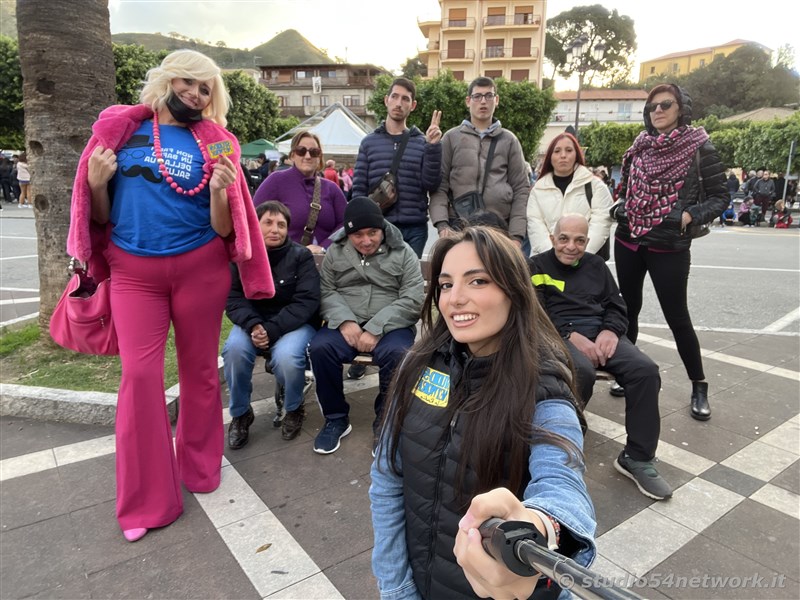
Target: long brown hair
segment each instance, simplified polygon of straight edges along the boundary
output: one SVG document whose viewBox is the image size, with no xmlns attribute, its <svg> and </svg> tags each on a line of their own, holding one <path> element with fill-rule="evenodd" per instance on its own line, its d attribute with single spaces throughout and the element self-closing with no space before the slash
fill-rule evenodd
<svg viewBox="0 0 800 600">
<path fill-rule="evenodd" d="M 585 165 L 585 159 L 583 151 L 577 139 L 571 133 L 565 132 L 555 137 L 548 146 L 538 177 L 542 177 L 554 171 L 552 160 L 552 155 L 558 142 L 563 139 L 569 139 L 574 146 L 576 153 L 576 164 Z"/>
<path fill-rule="evenodd" d="M 462 231 L 436 242 L 431 259 L 431 283 L 422 308 L 422 334 L 395 372 L 388 394 L 391 401 L 385 417 L 385 427 L 389 428 L 389 453 L 391 466 L 396 471 L 395 453 L 403 428 L 403 422 L 413 400 L 413 391 L 435 351 L 453 339 L 437 308 L 440 292 L 438 281 L 446 254 L 459 243 L 472 243 L 490 278 L 512 302 L 508 319 L 500 333 L 502 343 L 499 351 L 492 356 L 488 374 L 476 391 L 458 401 L 456 390 L 451 390 L 450 412 L 468 415 L 463 439 L 472 441 L 462 446 L 457 486 L 458 495 L 483 492 L 503 484 L 516 492 L 527 478 L 528 466 L 526 458 L 530 444 L 546 442 L 560 446 L 573 460 L 581 457 L 581 451 L 567 439 L 543 430 L 533 430 L 532 419 L 535 409 L 535 395 L 542 365 L 546 361 L 557 364 L 572 389 L 571 363 L 561 338 L 538 301 L 530 280 L 530 273 L 524 257 L 508 237 L 491 227 L 467 227 Z M 463 489 L 467 468 L 475 472 L 477 484 L 475 490 Z"/>
</svg>

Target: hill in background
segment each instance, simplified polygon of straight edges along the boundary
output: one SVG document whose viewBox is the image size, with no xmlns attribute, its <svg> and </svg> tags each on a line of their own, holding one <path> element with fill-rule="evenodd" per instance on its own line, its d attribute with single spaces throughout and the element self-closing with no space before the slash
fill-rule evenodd
<svg viewBox="0 0 800 600">
<path fill-rule="evenodd" d="M 216 46 L 181 36 L 166 36 L 161 34 L 123 33 L 112 35 L 112 42 L 119 44 L 138 44 L 151 51 L 172 50 L 184 48 L 195 50 L 204 54 L 216 61 L 219 66 L 225 69 L 238 68 L 254 68 L 261 65 L 332 64 L 336 61 L 328 57 L 326 53 L 315 46 L 294 29 L 290 29 L 279 34 L 267 42 L 249 50 Z"/>
</svg>

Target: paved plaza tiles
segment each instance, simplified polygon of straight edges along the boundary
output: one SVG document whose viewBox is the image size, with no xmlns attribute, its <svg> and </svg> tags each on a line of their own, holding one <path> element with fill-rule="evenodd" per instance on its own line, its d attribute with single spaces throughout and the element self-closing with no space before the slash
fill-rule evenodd
<svg viewBox="0 0 800 600">
<path fill-rule="evenodd" d="M 368 500 L 372 409 L 378 374 L 345 384 L 352 409 L 353 432 L 336 453 L 323 457 L 312 452 L 313 439 L 323 422 L 310 392 L 308 417 L 301 436 L 287 443 L 273 425 L 272 378 L 256 367 L 254 405 L 257 417 L 245 449 L 225 452 L 221 487 L 213 494 L 185 494 L 185 513 L 171 527 L 152 531 L 138 543 L 125 543 L 114 518 L 114 437 L 112 428 L 5 417 L 0 418 L 0 598 L 192 598 L 369 599 L 378 597 L 370 566 L 372 539 Z M 598 382 L 587 415 L 590 429 L 585 439 L 586 481 L 597 512 L 599 557 L 592 568 L 649 598 L 727 598 L 800 599 L 800 346 L 796 335 L 700 332 L 714 417 L 705 424 L 689 418 L 689 384 L 667 329 L 644 328 L 639 344 L 660 366 L 662 375 L 660 460 L 662 472 L 675 489 L 672 500 L 657 502 L 646 498 L 611 466 L 624 441 L 624 401 L 608 395 L 608 382 Z"/>
</svg>

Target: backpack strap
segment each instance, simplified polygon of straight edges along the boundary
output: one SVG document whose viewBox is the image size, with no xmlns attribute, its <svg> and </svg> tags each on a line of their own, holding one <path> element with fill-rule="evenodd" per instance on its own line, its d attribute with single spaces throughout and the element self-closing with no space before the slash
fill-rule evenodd
<svg viewBox="0 0 800 600">
<path fill-rule="evenodd" d="M 482 188 L 481 189 L 481 196 L 483 196 L 486 186 L 490 170 L 498 140 L 502 133 L 503 132 L 499 132 L 496 136 L 492 137 L 487 155 L 484 172 Z"/>
<path fill-rule="evenodd" d="M 584 187 L 585 191 L 585 195 L 587 199 L 590 209 L 592 205 L 593 191 L 592 183 L 591 181 L 586 183 Z"/>
<path fill-rule="evenodd" d="M 318 175 L 315 179 L 313 194 L 308 218 L 301 241 L 301 245 L 305 246 L 309 245 L 313 238 L 314 232 L 321 207 L 320 199 L 321 193 L 321 180 Z"/>
</svg>

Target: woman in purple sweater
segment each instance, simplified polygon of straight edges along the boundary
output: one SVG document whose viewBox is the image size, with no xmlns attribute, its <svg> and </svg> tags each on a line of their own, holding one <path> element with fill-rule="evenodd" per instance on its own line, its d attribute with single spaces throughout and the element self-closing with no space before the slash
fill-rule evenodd
<svg viewBox="0 0 800 600">
<path fill-rule="evenodd" d="M 346 200 L 342 191 L 335 183 L 317 176 L 324 163 L 320 140 L 316 135 L 308 131 L 301 131 L 292 138 L 289 156 L 293 163 L 293 167 L 272 173 L 257 190 L 254 199 L 255 207 L 269 200 L 277 200 L 287 206 L 291 214 L 291 224 L 288 231 L 288 237 L 298 243 L 303 243 L 304 231 L 309 224 L 309 217 L 315 186 L 320 185 L 320 207 L 315 224 L 311 228 L 313 235 L 303 244 L 314 254 L 324 253 L 331 242 L 329 236 L 343 225 Z"/>
</svg>

